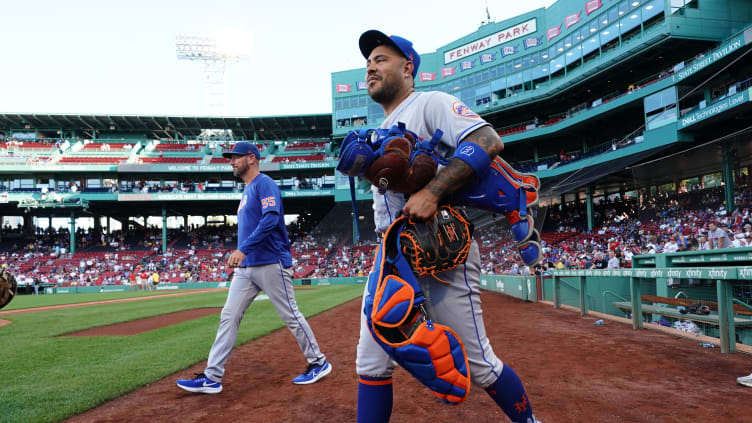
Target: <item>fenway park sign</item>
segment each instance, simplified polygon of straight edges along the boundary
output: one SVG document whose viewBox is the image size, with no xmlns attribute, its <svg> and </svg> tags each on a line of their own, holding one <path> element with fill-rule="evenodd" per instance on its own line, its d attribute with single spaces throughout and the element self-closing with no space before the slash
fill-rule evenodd
<svg viewBox="0 0 752 423">
<path fill-rule="evenodd" d="M 455 61 L 491 48 L 521 37 L 532 34 L 536 32 L 536 19 L 530 19 L 530 20 L 502 30 L 487 36 L 483 38 L 452 49 L 444 53 L 444 63 L 446 64 Z"/>
</svg>

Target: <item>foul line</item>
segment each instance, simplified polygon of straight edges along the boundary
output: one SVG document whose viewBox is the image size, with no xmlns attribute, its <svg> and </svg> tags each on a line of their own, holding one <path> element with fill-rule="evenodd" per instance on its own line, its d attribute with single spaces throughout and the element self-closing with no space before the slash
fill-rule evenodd
<svg viewBox="0 0 752 423">
<path fill-rule="evenodd" d="M 166 294 L 141 297 L 137 297 L 121 299 L 107 300 L 79 303 L 58 305 L 28 308 L 4 311 L 0 311 L 0 316 L 30 312 L 42 311 L 71 308 L 103 304 L 124 302 L 144 300 L 177 296 L 188 295 L 210 292 L 222 289 L 223 288 L 215 289 L 205 289 L 189 292 Z"/>
</svg>

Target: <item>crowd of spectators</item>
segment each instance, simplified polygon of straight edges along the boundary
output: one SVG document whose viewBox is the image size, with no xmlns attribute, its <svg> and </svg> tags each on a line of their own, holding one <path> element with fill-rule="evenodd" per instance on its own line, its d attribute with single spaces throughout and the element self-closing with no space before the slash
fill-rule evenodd
<svg viewBox="0 0 752 423">
<path fill-rule="evenodd" d="M 502 220 L 475 230 L 475 238 L 480 245 L 482 273 L 517 275 L 547 274 L 553 269 L 590 269 L 629 267 L 633 255 L 752 246 L 752 192 L 744 186 L 736 193 L 734 212 L 729 212 L 723 206 L 723 187 L 704 189 L 697 187 L 649 196 L 642 192 L 641 198 L 622 198 L 604 199 L 593 206 L 595 229 L 588 231 L 586 206 L 582 201 L 548 207 L 542 229 L 543 261 L 531 269 L 522 262 L 508 234 L 508 224 Z M 70 235 L 67 229 L 37 228 L 33 234 L 25 233 L 22 228 L 3 227 L 0 254 L 2 266 L 17 275 L 20 283 L 31 284 L 36 281 L 64 286 L 134 284 L 137 276 L 146 273 L 163 282 L 229 281 L 233 270 L 226 267 L 226 259 L 237 246 L 236 226 L 213 224 L 168 230 L 168 250 L 163 253 L 161 229 L 154 227 L 108 232 L 102 228 L 78 229 L 76 235 L 76 254 L 70 254 Z M 302 218 L 288 226 L 295 278 L 323 278 L 365 276 L 370 271 L 377 240 L 364 241 L 357 245 L 350 243 L 352 234 L 345 229 L 349 224 L 338 218 L 318 221 Z"/>
<path fill-rule="evenodd" d="M 594 206 L 593 214 L 597 227 L 588 232 L 586 205 L 582 202 L 549 207 L 542 237 L 543 260 L 536 268 L 530 269 L 522 263 L 512 244 L 494 235 L 505 230 L 498 225 L 484 228 L 478 235 L 481 243 L 481 251 L 486 253 L 483 273 L 506 274 L 545 274 L 551 270 L 564 268 L 587 269 L 630 267 L 633 255 L 655 254 L 718 248 L 734 248 L 752 246 L 752 193 L 745 186 L 735 194 L 735 210 L 729 213 L 723 203 L 723 187 L 689 191 L 681 190 L 677 193 L 664 193 L 651 196 L 643 195 L 641 200 L 636 198 L 617 198 L 612 201 L 607 199 Z"/>
</svg>

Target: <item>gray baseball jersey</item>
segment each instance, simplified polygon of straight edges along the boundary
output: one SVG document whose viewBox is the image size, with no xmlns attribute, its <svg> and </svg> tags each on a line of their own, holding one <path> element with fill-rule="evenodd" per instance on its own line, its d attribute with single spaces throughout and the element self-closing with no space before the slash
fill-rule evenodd
<svg viewBox="0 0 752 423">
<path fill-rule="evenodd" d="M 433 277 L 421 278 L 419 282 L 426 297 L 427 312 L 435 322 L 449 326 L 459 335 L 466 349 L 472 382 L 484 388 L 495 382 L 499 378 L 503 365 L 494 353 L 486 334 L 482 316 L 479 281 L 480 269 L 480 259 L 478 245 L 474 241 L 466 264 L 435 276 L 451 284 L 438 283 Z M 439 152 L 448 157 L 466 136 L 481 127 L 489 124 L 456 98 L 445 93 L 434 92 L 414 92 L 397 107 L 385 120 L 380 128 L 388 128 L 400 122 L 423 139 L 430 139 L 437 129 L 443 130 Z M 391 376 L 395 366 L 389 357 L 374 340 L 368 328 L 365 316 L 361 313 L 360 339 L 357 349 L 356 369 L 359 375 L 383 378 Z M 406 202 L 405 196 L 388 191 L 381 195 L 374 186 L 374 213 L 377 233 L 384 233 Z M 369 295 L 366 289 L 363 296 Z"/>
</svg>

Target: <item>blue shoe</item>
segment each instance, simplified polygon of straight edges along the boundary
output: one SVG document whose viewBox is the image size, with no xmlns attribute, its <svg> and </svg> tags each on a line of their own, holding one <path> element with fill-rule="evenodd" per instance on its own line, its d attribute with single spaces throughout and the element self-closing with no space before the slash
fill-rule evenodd
<svg viewBox="0 0 752 423">
<path fill-rule="evenodd" d="M 308 365 L 306 369 L 300 376 L 296 377 L 293 381 L 294 384 L 311 384 L 316 382 L 327 375 L 332 372 L 332 367 L 326 360 L 321 364 L 317 364 L 313 363 Z"/>
<path fill-rule="evenodd" d="M 220 393 L 223 390 L 221 382 L 215 382 L 206 377 L 203 373 L 196 374 L 197 377 L 193 379 L 182 379 L 177 381 L 177 386 L 187 391 L 199 393 L 212 394 Z"/>
</svg>

